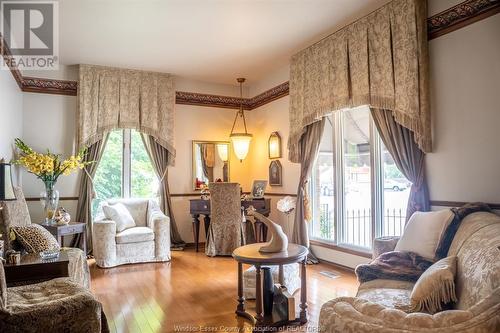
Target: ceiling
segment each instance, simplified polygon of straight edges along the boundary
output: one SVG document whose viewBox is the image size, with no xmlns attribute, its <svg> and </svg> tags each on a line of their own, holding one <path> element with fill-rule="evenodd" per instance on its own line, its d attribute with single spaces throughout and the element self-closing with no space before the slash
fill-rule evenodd
<svg viewBox="0 0 500 333">
<path fill-rule="evenodd" d="M 176 0 L 65 0 L 59 2 L 60 62 L 65 65 L 84 63 L 166 72 L 193 79 L 218 83 L 235 84 L 235 78 L 241 76 L 247 77 L 250 84 L 263 78 L 271 71 L 287 64 L 290 56 L 313 42 L 388 2 L 387 0 Z"/>
</svg>

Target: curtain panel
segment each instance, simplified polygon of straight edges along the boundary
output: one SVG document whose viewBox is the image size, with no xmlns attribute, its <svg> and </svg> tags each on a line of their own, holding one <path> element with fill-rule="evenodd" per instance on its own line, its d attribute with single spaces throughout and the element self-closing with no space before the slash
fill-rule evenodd
<svg viewBox="0 0 500 333">
<path fill-rule="evenodd" d="M 174 141 L 174 115 L 175 93 L 174 80 L 171 74 L 142 71 L 89 65 L 79 65 L 78 113 L 78 136 L 78 147 L 89 146 L 102 139 L 106 132 L 118 128 L 130 128 L 152 136 L 160 144 L 169 151 L 171 158 L 168 159 L 169 165 L 173 165 L 175 156 Z"/>
<path fill-rule="evenodd" d="M 95 197 L 95 192 L 93 184 L 93 177 L 95 176 L 99 163 L 101 159 L 107 142 L 108 136 L 106 133 L 101 141 L 99 140 L 88 147 L 87 151 L 82 162 L 90 162 L 95 161 L 94 163 L 90 163 L 85 166 L 83 172 L 80 173 L 80 177 L 76 215 L 76 221 L 82 222 L 86 224 L 86 236 L 87 248 L 90 253 L 92 250 L 92 232 L 93 228 L 92 217 L 92 201 Z M 73 239 L 71 245 L 72 247 L 76 247 L 81 241 L 81 234 L 77 234 Z"/>
<path fill-rule="evenodd" d="M 427 16 L 427 0 L 395 0 L 368 15 L 294 55 L 291 60 L 290 77 L 290 134 L 288 144 L 290 161 L 300 163 L 300 140 L 305 131 L 306 126 L 319 120 L 332 111 L 364 105 L 375 108 L 392 110 L 397 122 L 414 133 L 414 139 L 420 149 L 425 152 L 431 152 L 431 132 L 429 99 L 428 49 L 426 20 Z"/>
<path fill-rule="evenodd" d="M 159 193 L 160 191 L 160 208 L 170 219 L 170 234 L 172 247 L 177 248 L 183 248 L 185 244 L 180 235 L 174 215 L 169 188 L 168 177 L 168 160 L 170 156 L 169 152 L 152 137 L 141 133 L 141 137 L 147 152 L 151 160 L 156 173 L 160 181 Z"/>
<path fill-rule="evenodd" d="M 407 221 L 415 211 L 430 211 L 430 206 L 429 195 L 425 172 L 425 155 L 419 148 L 414 140 L 414 133 L 397 123 L 394 118 L 392 110 L 371 109 L 371 113 L 372 117 L 383 142 L 393 158 L 398 168 L 412 184 L 408 201 L 406 216 Z"/>
<path fill-rule="evenodd" d="M 307 222 L 311 220 L 311 214 L 310 199 L 308 193 L 308 181 L 311 175 L 314 163 L 318 154 L 322 137 L 324 132 L 325 118 L 306 127 L 306 130 L 300 141 L 300 157 L 301 163 L 300 176 L 298 188 L 294 223 L 292 237 L 292 242 L 303 246 L 310 247 Z M 319 262 L 310 249 L 307 262 L 314 265 Z"/>
</svg>

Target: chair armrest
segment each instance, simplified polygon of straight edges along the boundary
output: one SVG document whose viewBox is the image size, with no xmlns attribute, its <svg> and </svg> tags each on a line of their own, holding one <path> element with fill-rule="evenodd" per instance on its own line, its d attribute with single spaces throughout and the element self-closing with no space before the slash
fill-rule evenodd
<svg viewBox="0 0 500 333">
<path fill-rule="evenodd" d="M 388 237 L 383 237 L 375 238 L 373 242 L 373 251 L 372 258 L 374 259 L 381 255 L 382 254 L 387 252 L 394 251 L 395 248 L 397 243 L 400 238 L 401 237 L 395 236 L 386 236 Z"/>
<path fill-rule="evenodd" d="M 433 315 L 422 313 L 412 313 L 408 314 L 400 310 L 388 308 L 361 298 L 345 297 L 340 297 L 324 304 L 321 309 L 319 319 L 319 327 L 321 332 L 373 333 L 398 332 L 476 332 L 488 332 L 488 328 L 494 329 L 498 322 L 495 316 L 495 312 L 489 310 L 476 316 L 472 311 L 454 310 L 443 311 Z"/>
<path fill-rule="evenodd" d="M 170 238 L 170 218 L 163 213 L 157 205 L 150 205 L 148 210 L 147 225 L 149 228 L 153 229 L 155 236 L 155 255 L 157 259 L 166 260 L 170 259 L 170 247 L 171 243 Z"/>
<path fill-rule="evenodd" d="M 47 288 L 67 293 L 68 295 L 61 298 L 56 297 L 54 300 L 48 300 L 42 304 L 33 305 L 21 304 L 23 305 L 11 304 L 7 305 L 8 314 L 2 317 L 0 321 L 0 332 L 26 332 L 35 330 L 49 332 L 77 332 L 81 331 L 104 332 L 108 329 L 108 325 L 105 317 L 104 317 L 101 303 L 97 301 L 90 291 L 80 287 L 64 278 L 59 278 L 41 284 L 19 287 L 14 287 L 14 289 L 25 288 L 21 289 L 29 292 L 33 287 L 36 292 L 39 288 Z M 85 321 L 77 320 L 80 318 L 85 318 Z"/>
<path fill-rule="evenodd" d="M 116 261 L 116 223 L 111 220 L 101 220 L 99 221 L 94 221 L 92 227 L 92 241 L 93 253 L 95 257 L 97 264 L 101 267 L 108 267 L 110 263 Z"/>
</svg>

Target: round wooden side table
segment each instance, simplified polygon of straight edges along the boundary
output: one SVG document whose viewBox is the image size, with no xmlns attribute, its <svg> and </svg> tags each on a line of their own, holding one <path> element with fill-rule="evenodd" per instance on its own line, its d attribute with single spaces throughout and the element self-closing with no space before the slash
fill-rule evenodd
<svg viewBox="0 0 500 333">
<path fill-rule="evenodd" d="M 301 272 L 300 311 L 299 318 L 295 321 L 302 325 L 307 322 L 307 300 L 306 277 L 306 270 L 308 249 L 303 246 L 295 244 L 289 244 L 287 251 L 276 253 L 266 253 L 258 252 L 263 243 L 256 243 L 240 247 L 234 250 L 232 256 L 238 263 L 238 303 L 236 311 L 237 315 L 248 319 L 255 323 L 256 326 L 273 326 L 274 323 L 268 318 L 264 318 L 263 313 L 263 293 L 261 267 L 266 266 L 279 265 L 279 282 L 283 285 L 283 265 L 295 263 L 299 263 L 301 267 Z M 245 299 L 243 296 L 243 264 L 247 264 L 255 266 L 256 270 L 256 315 L 254 316 L 245 310 Z M 282 324 L 291 324 L 291 322 L 287 322 Z"/>
</svg>

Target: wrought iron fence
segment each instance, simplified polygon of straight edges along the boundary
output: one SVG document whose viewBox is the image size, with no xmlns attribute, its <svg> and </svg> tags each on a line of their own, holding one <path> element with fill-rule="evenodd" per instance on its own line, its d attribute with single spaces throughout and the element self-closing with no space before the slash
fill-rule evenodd
<svg viewBox="0 0 500 333">
<path fill-rule="evenodd" d="M 370 248 L 372 240 L 371 233 L 371 220 L 372 216 L 370 207 L 363 209 L 354 209 L 346 210 L 345 217 L 345 243 L 351 244 L 356 246 Z M 403 232 L 406 219 L 406 213 L 401 209 L 389 208 L 384 211 L 382 230 L 382 236 L 399 236 Z M 331 212 L 328 204 L 320 204 L 320 237 L 326 239 L 334 239 L 335 236 L 333 218 L 333 209 Z"/>
</svg>

